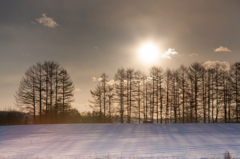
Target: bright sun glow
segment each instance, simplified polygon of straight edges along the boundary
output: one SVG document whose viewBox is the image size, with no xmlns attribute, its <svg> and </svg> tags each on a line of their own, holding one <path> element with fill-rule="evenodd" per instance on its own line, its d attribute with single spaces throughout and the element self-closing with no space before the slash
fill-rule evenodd
<svg viewBox="0 0 240 159">
<path fill-rule="evenodd" d="M 157 46 L 152 43 L 148 43 L 144 44 L 139 50 L 139 53 L 142 60 L 146 62 L 152 62 L 158 58 L 159 54 L 159 50 L 158 50 Z"/>
</svg>

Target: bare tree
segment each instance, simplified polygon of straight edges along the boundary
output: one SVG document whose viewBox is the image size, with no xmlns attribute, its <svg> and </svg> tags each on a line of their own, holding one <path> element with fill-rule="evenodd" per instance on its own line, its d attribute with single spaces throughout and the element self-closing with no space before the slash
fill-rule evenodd
<svg viewBox="0 0 240 159">
<path fill-rule="evenodd" d="M 61 88 L 60 93 L 62 96 L 62 109 L 63 119 L 64 121 L 65 111 L 65 110 L 71 108 L 70 103 L 73 102 L 73 97 L 72 99 L 73 95 L 74 87 L 69 75 L 65 69 L 62 69 L 59 75 L 60 75 L 60 82 Z"/>
<path fill-rule="evenodd" d="M 179 80 L 180 84 L 179 84 L 181 96 L 180 99 L 181 97 L 182 113 L 182 123 L 185 123 L 185 109 L 187 102 L 187 97 L 186 99 L 187 95 L 188 87 L 189 85 L 187 81 L 187 68 L 185 66 L 181 65 L 179 71 Z"/>
<path fill-rule="evenodd" d="M 201 92 L 202 97 L 202 101 L 203 111 L 204 123 L 206 123 L 206 78 L 205 80 L 206 76 L 206 71 L 203 67 L 202 69 L 202 73 L 201 71 L 202 79 L 201 78 L 202 83 L 202 94 Z"/>
<path fill-rule="evenodd" d="M 189 75 L 192 81 L 193 87 L 192 87 L 194 91 L 194 100 L 191 102 L 194 102 L 195 114 L 195 122 L 198 123 L 198 104 L 200 100 L 200 83 L 202 75 L 202 70 L 203 68 L 200 63 L 195 62 L 195 63 L 192 64 L 189 68 Z"/>
<path fill-rule="evenodd" d="M 141 120 L 141 103 L 142 95 L 141 97 L 142 92 L 141 94 L 142 90 L 141 87 L 143 75 L 142 76 L 141 70 L 140 72 L 139 70 L 135 72 L 135 77 L 136 89 L 135 93 L 136 91 L 136 95 L 135 96 L 137 104 L 136 105 L 138 117 L 139 124 Z"/>
<path fill-rule="evenodd" d="M 113 86 L 109 84 L 107 88 L 108 88 L 107 96 L 108 98 L 108 106 L 109 114 L 108 112 L 109 118 L 109 122 L 111 122 L 111 115 L 112 111 L 111 113 L 112 107 L 112 100 L 114 96 L 114 92 L 113 94 L 114 87 Z"/>
<path fill-rule="evenodd" d="M 108 75 L 107 77 L 106 73 L 103 73 L 101 76 L 101 83 L 103 94 L 103 109 L 104 111 L 103 116 L 103 120 L 104 124 L 106 121 L 105 116 L 106 118 L 106 107 L 107 109 L 106 104 L 106 95 L 107 89 Z"/>
<path fill-rule="evenodd" d="M 89 105 L 94 111 L 98 111 L 99 109 L 99 122 L 102 122 L 102 86 L 99 84 L 95 89 L 94 91 L 90 90 L 91 96 L 92 94 L 93 101 L 89 100 L 89 103 L 92 103 Z"/>
<path fill-rule="evenodd" d="M 130 68 L 129 67 L 126 71 L 127 89 L 126 87 L 127 95 L 127 123 L 130 123 L 131 121 L 132 108 L 132 104 L 134 100 L 133 100 L 134 84 L 135 77 L 134 76 L 134 69 Z"/>
<path fill-rule="evenodd" d="M 36 120 L 36 92 L 36 79 L 35 68 L 36 67 L 32 66 L 25 72 L 25 75 L 21 81 L 18 89 L 15 96 L 16 105 L 21 108 L 31 113 L 34 117 L 34 123 Z"/>
<path fill-rule="evenodd" d="M 234 93 L 235 109 L 235 114 L 236 122 L 239 122 L 239 108 L 240 98 L 239 96 L 240 92 L 239 94 L 240 88 L 239 89 L 240 85 L 240 63 L 239 62 L 235 63 L 231 68 L 232 70 L 231 72 L 232 84 L 232 88 L 234 92 L 233 95 Z"/>
<path fill-rule="evenodd" d="M 170 104 L 169 99 L 170 94 L 169 96 L 170 90 L 170 82 L 172 78 L 172 71 L 169 69 L 167 69 L 166 72 L 165 76 L 166 74 L 166 108 L 165 119 L 165 123 L 169 123 L 169 102 Z"/>
<path fill-rule="evenodd" d="M 53 109 L 57 107 L 57 105 L 62 105 L 62 112 L 64 112 L 64 107 L 66 106 L 71 107 L 71 103 L 73 100 L 73 93 L 74 87 L 67 71 L 60 67 L 59 63 L 52 61 L 46 61 L 43 63 L 38 63 L 32 66 L 26 71 L 25 75 L 20 83 L 20 84 L 15 96 L 16 101 L 16 105 L 20 106 L 22 108 L 31 113 L 31 108 L 33 111 L 34 120 L 38 114 L 40 117 L 40 119 L 38 122 L 42 123 L 42 116 L 44 111 L 45 119 L 46 123 L 49 115 L 52 123 Z M 55 99 L 55 105 L 53 105 L 54 97 Z M 29 101 L 30 100 L 33 102 L 29 103 Z M 53 95 L 55 91 L 55 96 Z M 39 113 L 36 111 L 39 110 Z M 30 108 L 30 104 L 32 105 Z M 45 105 L 45 110 L 44 108 Z"/>
<path fill-rule="evenodd" d="M 124 113 L 125 109 L 124 109 L 126 101 L 125 98 L 126 97 L 125 90 L 126 90 L 125 87 L 126 72 L 125 71 L 122 67 L 121 69 L 118 69 L 117 73 L 115 75 L 115 91 L 116 93 L 115 100 L 118 105 L 118 110 L 120 114 L 120 119 L 122 124 L 124 121 Z"/>
</svg>

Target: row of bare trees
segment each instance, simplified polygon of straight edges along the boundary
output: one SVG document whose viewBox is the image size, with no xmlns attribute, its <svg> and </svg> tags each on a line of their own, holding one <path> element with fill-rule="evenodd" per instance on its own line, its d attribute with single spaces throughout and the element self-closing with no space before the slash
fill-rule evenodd
<svg viewBox="0 0 240 159">
<path fill-rule="evenodd" d="M 73 93 L 74 87 L 69 75 L 65 69 L 60 66 L 57 62 L 51 61 L 46 61 L 43 63 L 38 63 L 30 67 L 25 73 L 21 81 L 18 89 L 15 96 L 16 105 L 25 111 L 29 112 L 34 117 L 33 121 L 36 123 L 46 123 L 47 121 L 51 123 L 59 121 L 59 120 L 64 121 L 64 119 L 69 110 L 74 111 L 69 108 L 71 108 L 70 104 L 73 100 Z"/>
<path fill-rule="evenodd" d="M 106 73 L 101 74 L 101 80 L 98 84 L 95 89 L 90 91 L 94 100 L 90 100 L 90 105 L 95 111 L 99 112 L 101 122 L 111 122 L 111 115 L 118 115 L 121 123 L 141 122 L 149 120 L 156 123 L 197 123 L 202 122 L 206 123 L 217 122 L 240 122 L 240 108 L 240 63 L 236 63 L 232 66 L 222 63 L 205 63 L 201 64 L 196 62 L 187 67 L 182 65 L 177 69 L 173 70 L 167 69 L 165 71 L 160 67 L 154 66 L 150 68 L 150 72 L 148 76 L 140 71 L 136 71 L 131 68 L 126 69 L 122 68 L 118 69 L 114 79 L 115 80 L 109 81 Z"/>
</svg>

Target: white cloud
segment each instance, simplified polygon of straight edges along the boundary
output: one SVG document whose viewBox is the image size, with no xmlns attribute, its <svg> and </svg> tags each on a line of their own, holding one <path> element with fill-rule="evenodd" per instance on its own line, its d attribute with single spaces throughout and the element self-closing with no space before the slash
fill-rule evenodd
<svg viewBox="0 0 240 159">
<path fill-rule="evenodd" d="M 81 89 L 77 88 L 75 88 L 75 92 L 81 92 Z"/>
<path fill-rule="evenodd" d="M 94 49 L 98 49 L 100 47 L 94 46 Z"/>
<path fill-rule="evenodd" d="M 217 47 L 214 51 L 215 52 L 231 52 L 231 50 L 226 47 L 221 46 L 220 45 L 218 49 Z"/>
<path fill-rule="evenodd" d="M 166 51 L 165 52 L 165 53 L 161 55 L 162 58 L 166 58 L 171 59 L 171 55 L 174 55 L 179 53 L 175 51 L 175 49 L 170 48 Z"/>
<path fill-rule="evenodd" d="M 32 21 L 29 23 L 36 24 L 36 22 L 34 21 Z"/>
<path fill-rule="evenodd" d="M 92 81 L 94 82 L 103 80 L 101 79 L 103 78 L 99 78 L 97 79 L 96 77 L 92 77 Z M 106 83 L 106 84 L 111 85 L 113 85 L 117 82 L 113 80 L 111 80 Z"/>
<path fill-rule="evenodd" d="M 96 81 L 96 77 L 92 77 L 92 81 L 95 82 Z"/>
<path fill-rule="evenodd" d="M 190 54 L 188 55 L 190 56 L 198 56 L 198 54 L 194 53 Z"/>
<path fill-rule="evenodd" d="M 22 54 L 22 56 L 30 56 L 30 54 Z"/>
<path fill-rule="evenodd" d="M 217 61 L 208 61 L 202 64 L 202 66 L 206 69 L 211 69 L 218 68 L 218 70 L 222 70 L 225 71 L 230 70 L 230 64 L 228 62 L 224 61 L 223 62 Z"/>
<path fill-rule="evenodd" d="M 43 25 L 51 28 L 55 28 L 56 26 L 60 26 L 52 19 L 54 18 L 47 17 L 45 13 L 42 14 L 43 17 L 37 19 L 35 20 L 41 24 L 43 24 Z"/>
<path fill-rule="evenodd" d="M 110 85 L 114 85 L 115 83 L 115 81 L 113 80 L 111 80 L 106 84 Z"/>
<path fill-rule="evenodd" d="M 103 80 L 101 79 L 103 78 L 99 78 L 97 79 L 96 77 L 92 77 L 92 81 L 94 82 Z"/>
</svg>

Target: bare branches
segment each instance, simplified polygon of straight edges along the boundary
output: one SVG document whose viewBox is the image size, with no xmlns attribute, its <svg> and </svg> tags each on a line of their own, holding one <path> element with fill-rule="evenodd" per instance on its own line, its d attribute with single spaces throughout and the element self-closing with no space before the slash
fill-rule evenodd
<svg viewBox="0 0 240 159">
<path fill-rule="evenodd" d="M 50 121 L 52 122 L 52 118 L 58 114 L 64 114 L 66 108 L 70 108 L 70 105 L 73 100 L 73 93 L 74 87 L 69 75 L 65 69 L 61 68 L 57 62 L 51 61 L 46 61 L 43 63 L 38 63 L 30 67 L 25 73 L 25 75 L 21 81 L 18 89 L 15 96 L 16 105 L 33 115 L 35 119 L 38 114 L 40 118 L 40 122 L 41 122 L 43 113 L 45 116 L 45 120 L 50 117 Z M 63 109 L 58 109 L 61 107 Z"/>
<path fill-rule="evenodd" d="M 115 93 L 108 93 L 108 83 L 104 79 L 106 75 L 105 72 L 101 77 L 100 87 L 95 90 L 102 88 L 100 92 L 96 95 L 96 92 L 91 91 L 92 95 L 101 97 L 94 100 L 95 107 L 100 107 L 100 115 L 101 113 L 101 107 L 103 104 L 104 115 L 105 117 L 106 98 L 111 99 L 111 111 L 109 110 L 109 114 L 114 111 L 119 114 L 121 123 L 125 122 L 129 123 L 138 121 L 139 123 L 143 121 L 150 120 L 157 123 L 166 123 L 205 122 L 239 122 L 240 110 L 240 64 L 236 63 L 230 68 L 224 63 L 209 62 L 202 64 L 196 62 L 188 67 L 182 66 L 178 69 L 174 70 L 166 69 L 165 71 L 161 68 L 155 66 L 151 67 L 149 76 L 144 75 L 139 71 L 135 71 L 131 68 L 126 69 L 122 68 L 118 69 L 111 89 Z"/>
</svg>

